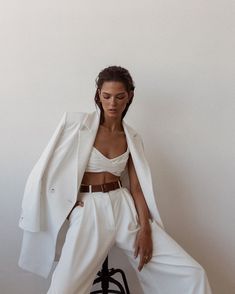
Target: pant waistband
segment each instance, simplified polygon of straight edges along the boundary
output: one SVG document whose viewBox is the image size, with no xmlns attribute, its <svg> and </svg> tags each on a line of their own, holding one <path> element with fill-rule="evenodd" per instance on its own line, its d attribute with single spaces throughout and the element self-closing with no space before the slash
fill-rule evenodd
<svg viewBox="0 0 235 294">
<path fill-rule="evenodd" d="M 102 184 L 94 185 L 88 185 L 82 184 L 81 183 L 79 192 L 98 192 L 100 191 L 105 193 L 106 192 L 117 189 L 122 187 L 122 184 L 120 180 L 112 182 L 110 182 Z"/>
</svg>

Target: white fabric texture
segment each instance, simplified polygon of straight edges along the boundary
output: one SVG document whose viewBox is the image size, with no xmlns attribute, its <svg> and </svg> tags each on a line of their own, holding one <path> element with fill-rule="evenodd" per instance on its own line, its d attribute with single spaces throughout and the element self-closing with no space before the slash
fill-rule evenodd
<svg viewBox="0 0 235 294">
<path fill-rule="evenodd" d="M 110 159 L 103 155 L 98 149 L 93 146 L 89 159 L 85 172 L 102 172 L 106 171 L 111 173 L 117 176 L 120 176 L 122 172 L 125 168 L 129 155 L 129 150 L 128 146 L 126 152 L 114 158 Z"/>
<path fill-rule="evenodd" d="M 139 229 L 138 216 L 133 199 L 129 191 L 126 187 L 121 187 L 117 189 L 107 192 L 80 192 L 79 199 L 84 202 L 84 206 L 76 206 L 71 213 L 69 220 L 69 226 L 60 259 L 53 273 L 50 287 L 47 294 L 89 294 L 94 280 L 112 246 L 116 246 L 122 250 L 135 270 L 141 286 L 145 294 L 174 294 L 178 293 L 191 294 L 212 294 L 211 289 L 204 268 L 195 260 L 154 221 L 149 220 L 151 225 L 153 245 L 153 256 L 149 263 L 145 264 L 142 270 L 138 272 L 139 256 L 134 259 L 134 243 L 136 234 Z"/>
</svg>

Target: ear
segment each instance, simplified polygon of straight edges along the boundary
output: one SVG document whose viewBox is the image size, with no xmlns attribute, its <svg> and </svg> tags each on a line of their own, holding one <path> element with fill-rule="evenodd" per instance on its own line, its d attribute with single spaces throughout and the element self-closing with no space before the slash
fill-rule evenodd
<svg viewBox="0 0 235 294">
<path fill-rule="evenodd" d="M 132 89 L 129 93 L 129 98 L 128 96 L 129 99 L 129 103 L 130 101 L 134 96 L 134 91 Z"/>
</svg>

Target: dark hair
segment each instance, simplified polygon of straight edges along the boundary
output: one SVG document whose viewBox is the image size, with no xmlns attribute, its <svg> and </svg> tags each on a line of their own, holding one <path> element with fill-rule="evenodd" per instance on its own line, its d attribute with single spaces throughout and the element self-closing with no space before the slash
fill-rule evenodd
<svg viewBox="0 0 235 294">
<path fill-rule="evenodd" d="M 95 81 L 96 81 L 96 85 L 97 87 L 94 100 L 96 104 L 100 108 L 101 114 L 100 122 L 101 124 L 104 120 L 104 111 L 100 101 L 99 102 L 99 97 L 98 88 L 100 91 L 105 81 L 117 81 L 123 83 L 124 86 L 129 95 L 132 90 L 133 92 L 133 93 L 130 97 L 129 103 L 127 105 L 122 114 L 122 120 L 125 115 L 129 107 L 132 102 L 134 95 L 134 91 L 135 87 L 133 80 L 128 70 L 120 66 L 110 66 L 108 67 L 103 69 L 98 75 L 98 76 Z"/>
</svg>

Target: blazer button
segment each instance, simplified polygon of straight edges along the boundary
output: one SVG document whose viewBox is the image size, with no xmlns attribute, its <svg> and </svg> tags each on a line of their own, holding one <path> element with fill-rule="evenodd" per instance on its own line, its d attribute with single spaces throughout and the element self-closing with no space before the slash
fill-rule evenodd
<svg viewBox="0 0 235 294">
<path fill-rule="evenodd" d="M 55 192 L 55 188 L 50 188 L 50 192 L 53 193 Z"/>
</svg>

